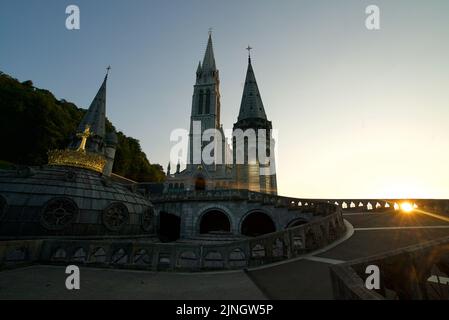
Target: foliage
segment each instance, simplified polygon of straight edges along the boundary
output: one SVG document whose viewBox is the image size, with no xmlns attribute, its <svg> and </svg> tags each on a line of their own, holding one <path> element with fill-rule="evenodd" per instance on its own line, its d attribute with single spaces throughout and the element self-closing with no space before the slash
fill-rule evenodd
<svg viewBox="0 0 449 320">
<path fill-rule="evenodd" d="M 75 104 L 62 100 L 57 100 L 51 92 L 47 90 L 35 88 L 30 80 L 22 83 L 0 71 L 0 134 L 1 140 L 0 159 L 7 162 L 23 165 L 42 165 L 47 163 L 47 150 L 66 148 L 86 110 L 78 108 Z M 144 182 L 162 182 L 165 176 L 160 165 L 152 165 L 142 151 L 139 141 L 125 135 L 121 132 L 117 132 L 119 144 L 117 150 L 113 172 L 133 180 Z M 113 125 L 107 119 L 107 131 L 116 131 Z"/>
</svg>

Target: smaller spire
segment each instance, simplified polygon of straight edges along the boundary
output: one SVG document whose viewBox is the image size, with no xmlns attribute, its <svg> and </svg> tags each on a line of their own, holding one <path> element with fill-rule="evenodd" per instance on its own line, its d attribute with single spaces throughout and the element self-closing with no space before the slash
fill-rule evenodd
<svg viewBox="0 0 449 320">
<path fill-rule="evenodd" d="M 106 133 L 105 128 L 106 99 L 106 89 L 108 73 L 107 73 L 101 86 L 89 108 L 78 127 L 77 132 L 81 133 L 85 131 L 87 124 L 90 128 L 90 132 L 92 136 L 98 136 L 104 138 Z"/>
<path fill-rule="evenodd" d="M 179 174 L 180 172 L 180 160 L 178 160 L 178 163 L 176 169 L 176 173 Z"/>
<path fill-rule="evenodd" d="M 170 174 L 171 168 L 171 164 L 169 161 L 167 169 L 167 176 L 171 175 Z"/>
<path fill-rule="evenodd" d="M 201 74 L 202 70 L 201 62 L 200 60 L 197 68 L 197 73 L 198 75 Z"/>
</svg>

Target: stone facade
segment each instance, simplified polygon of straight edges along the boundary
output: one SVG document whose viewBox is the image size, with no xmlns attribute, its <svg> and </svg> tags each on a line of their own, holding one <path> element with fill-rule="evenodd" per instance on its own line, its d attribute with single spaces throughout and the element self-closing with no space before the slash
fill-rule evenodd
<svg viewBox="0 0 449 320">
<path fill-rule="evenodd" d="M 266 148 L 262 151 L 268 153 L 267 157 L 274 151 L 270 149 L 274 142 L 271 134 L 272 124 L 267 119 L 250 58 L 247 73 L 238 120 L 233 129 L 254 130 L 257 137 L 254 147 L 250 147 L 242 141 L 242 155 L 236 152 L 237 135 L 233 137 L 233 141 L 229 142 L 225 137 L 222 125 L 220 121 L 221 109 L 219 72 L 216 66 L 212 43 L 212 38 L 210 34 L 202 65 L 200 61 L 197 71 L 192 101 L 187 162 L 186 168 L 181 171 L 179 161 L 175 172 L 171 173 L 171 167 L 169 163 L 165 188 L 165 192 L 175 193 L 174 192 L 229 189 L 241 189 L 264 193 L 277 194 L 277 185 L 274 159 L 271 165 L 263 163 L 258 154 L 259 138 L 258 134 L 260 129 L 267 130 L 264 136 Z M 214 155 L 215 159 L 212 164 L 206 164 L 201 157 L 202 152 L 209 142 L 202 141 L 203 133 L 209 129 L 215 129 L 218 133 L 214 138 Z M 249 158 L 250 151 L 255 151 L 255 159 Z M 201 123 L 199 130 L 194 130 L 196 123 Z M 271 171 L 266 170 L 271 167 Z"/>
<path fill-rule="evenodd" d="M 172 244 L 157 243 L 146 239 L 121 239 L 83 240 L 53 239 L 22 241 L 0 241 L 0 270 L 38 263 L 67 265 L 69 262 L 88 266 L 122 268 L 145 270 L 172 271 L 176 270 L 189 271 L 239 269 L 258 266 L 301 256 L 323 247 L 344 235 L 346 229 L 339 209 L 334 206 L 334 211 L 325 217 L 308 224 L 295 227 L 267 235 L 229 243 L 211 244 L 182 243 Z"/>
<path fill-rule="evenodd" d="M 233 236 L 250 236 L 285 230 L 288 227 L 308 223 L 326 216 L 330 211 L 327 203 L 318 203 L 310 202 L 300 206 L 291 198 L 253 192 L 246 190 L 213 190 L 201 192 L 188 192 L 155 196 L 151 198 L 158 216 L 162 214 L 169 214 L 179 217 L 180 229 L 180 238 L 194 238 L 206 233 L 220 230 Z M 223 223 L 217 226 L 212 223 L 209 231 L 206 226 L 201 230 L 202 224 L 208 215 L 212 217 L 223 217 Z"/>
</svg>

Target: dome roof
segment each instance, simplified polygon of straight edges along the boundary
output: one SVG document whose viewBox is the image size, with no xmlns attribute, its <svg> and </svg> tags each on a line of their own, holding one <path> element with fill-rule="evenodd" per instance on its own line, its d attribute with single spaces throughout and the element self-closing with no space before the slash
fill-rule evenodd
<svg viewBox="0 0 449 320">
<path fill-rule="evenodd" d="M 0 237 L 46 236 L 50 235 L 65 236 L 144 235 L 152 232 L 154 212 L 151 202 L 143 195 L 133 190 L 137 188 L 116 183 L 96 172 L 79 168 L 52 166 L 14 171 L 0 170 Z"/>
</svg>

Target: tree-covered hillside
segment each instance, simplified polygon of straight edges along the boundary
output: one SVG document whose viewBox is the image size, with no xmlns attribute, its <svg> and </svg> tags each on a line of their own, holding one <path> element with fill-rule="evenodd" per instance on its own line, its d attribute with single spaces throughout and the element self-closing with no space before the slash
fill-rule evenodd
<svg viewBox="0 0 449 320">
<path fill-rule="evenodd" d="M 35 88 L 31 81 L 20 82 L 0 71 L 0 163 L 8 163 L 30 165 L 41 165 L 47 163 L 47 154 L 48 150 L 65 148 L 68 144 L 71 137 L 74 133 L 86 110 L 78 108 L 75 104 L 62 100 L 57 100 L 52 93 L 46 90 Z M 140 182 L 159 182 L 164 180 L 163 168 L 157 164 L 151 164 L 142 150 L 139 141 L 125 135 L 121 132 L 117 132 L 113 125 L 107 119 L 107 132 L 113 131 L 117 133 L 119 144 L 117 150 L 113 171 L 115 173 Z"/>
</svg>

